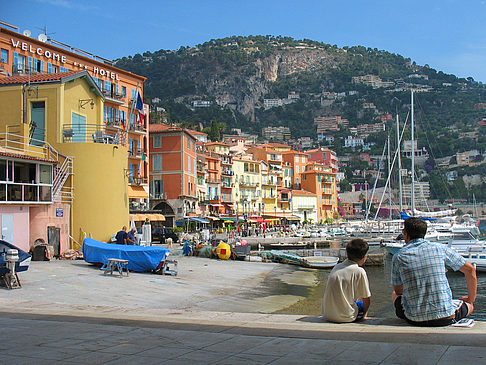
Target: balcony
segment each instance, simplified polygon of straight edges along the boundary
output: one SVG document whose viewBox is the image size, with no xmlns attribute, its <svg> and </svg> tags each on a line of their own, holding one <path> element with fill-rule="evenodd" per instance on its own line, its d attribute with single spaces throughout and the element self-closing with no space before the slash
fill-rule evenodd
<svg viewBox="0 0 486 365">
<path fill-rule="evenodd" d="M 209 201 L 213 202 L 216 201 L 220 201 L 221 197 L 222 196 L 218 196 L 214 195 L 215 196 L 210 196 L 209 199 Z"/>
<path fill-rule="evenodd" d="M 222 173 L 222 175 L 229 176 L 234 176 L 234 172 L 230 170 L 223 170 Z"/>
<path fill-rule="evenodd" d="M 167 200 L 167 193 L 165 192 L 163 193 L 158 193 L 150 194 L 150 198 L 153 199 L 163 200 Z"/>
<path fill-rule="evenodd" d="M 133 148 L 128 150 L 129 156 L 130 158 L 134 158 L 141 159 L 145 153 L 146 152 L 142 149 Z"/>
<path fill-rule="evenodd" d="M 126 132 L 119 130 L 114 133 L 111 129 L 109 132 L 104 125 L 98 124 L 64 124 L 62 132 L 62 143 L 96 143 L 120 145 L 125 145 L 126 141 Z"/>
<path fill-rule="evenodd" d="M 115 129 L 126 129 L 126 120 L 117 118 L 106 118 L 106 128 Z"/>
<path fill-rule="evenodd" d="M 249 182 L 241 182 L 240 180 L 239 185 L 241 186 L 253 188 L 255 188 L 259 186 L 259 183 Z"/>
<path fill-rule="evenodd" d="M 145 126 L 143 125 L 137 124 L 139 123 L 136 123 L 129 125 L 129 129 L 128 127 L 129 132 L 140 134 L 146 134 L 147 130 Z"/>
<path fill-rule="evenodd" d="M 103 91 L 103 93 L 107 102 L 119 105 L 123 105 L 125 102 L 125 97 L 121 94 L 111 91 Z"/>
<path fill-rule="evenodd" d="M 277 184 L 275 182 L 271 181 L 263 181 L 262 184 L 262 186 L 276 186 Z"/>
<path fill-rule="evenodd" d="M 141 185 L 147 185 L 148 183 L 148 178 L 146 177 L 133 177 L 131 174 L 129 177 L 129 183 L 132 185 L 140 186 Z"/>
<path fill-rule="evenodd" d="M 206 183 L 211 184 L 219 184 L 221 183 L 221 179 L 208 179 L 210 178 L 206 179 Z"/>
</svg>

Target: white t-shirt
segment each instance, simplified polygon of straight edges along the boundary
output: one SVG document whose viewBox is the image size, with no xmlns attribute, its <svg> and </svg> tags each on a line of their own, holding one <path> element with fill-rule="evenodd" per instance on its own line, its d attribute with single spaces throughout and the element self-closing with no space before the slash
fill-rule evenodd
<svg viewBox="0 0 486 365">
<path fill-rule="evenodd" d="M 357 265 L 354 261 L 346 259 L 345 261 L 336 265 L 330 273 L 324 295 L 322 309 L 323 316 L 330 321 L 335 322 L 352 322 L 357 318 L 358 312 L 358 307 L 354 301 L 360 298 L 367 298 L 371 296 L 368 280 L 365 270 Z"/>
</svg>

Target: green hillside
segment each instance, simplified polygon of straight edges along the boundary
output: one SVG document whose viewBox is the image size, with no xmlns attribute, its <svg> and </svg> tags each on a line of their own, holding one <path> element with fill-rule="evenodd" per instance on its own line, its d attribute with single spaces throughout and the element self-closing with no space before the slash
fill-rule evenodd
<svg viewBox="0 0 486 365">
<path fill-rule="evenodd" d="M 208 127 L 214 122 L 225 123 L 227 130 L 240 127 L 243 131 L 259 134 L 264 126 L 289 126 L 293 138 L 308 136 L 316 139 L 315 117 L 339 115 L 349 120 L 349 127 L 378 122 L 382 115 L 399 113 L 403 123 L 410 109 L 410 88 L 417 89 L 415 115 L 419 147 L 425 146 L 434 159 L 453 155 L 458 152 L 476 149 L 483 154 L 486 144 L 485 127 L 479 127 L 477 122 L 486 116 L 486 109 L 474 107 L 486 101 L 486 87 L 470 78 L 463 79 L 437 71 L 425 65 L 417 65 L 408 58 L 380 50 L 358 46 L 341 48 L 309 40 L 296 40 L 289 37 L 260 36 L 234 37 L 208 41 L 195 47 L 183 47 L 175 51 L 162 50 L 122 58 L 116 61 L 116 66 L 147 77 L 144 87 L 144 102 L 165 109 L 164 118 L 187 126 Z M 336 136 L 336 142 L 331 147 L 341 155 L 352 152 L 345 150 L 341 138 L 351 134 L 348 128 L 328 134 Z M 370 153 L 380 154 L 387 132 L 368 136 L 367 142 L 376 142 Z M 382 85 L 367 85 L 352 78 L 367 75 L 378 77 Z M 265 108 L 264 99 L 282 100 L 282 105 Z M 200 100 L 211 103 L 209 107 L 197 107 L 194 103 Z M 161 120 L 160 114 L 154 112 L 151 116 L 152 123 Z M 387 121 L 387 129 L 392 128 L 394 121 Z M 291 100 L 289 94 L 299 96 Z"/>
</svg>

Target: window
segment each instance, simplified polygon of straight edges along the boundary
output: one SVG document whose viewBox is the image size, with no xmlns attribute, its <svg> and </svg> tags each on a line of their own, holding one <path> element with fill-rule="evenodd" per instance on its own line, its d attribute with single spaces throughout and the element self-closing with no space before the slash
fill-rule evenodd
<svg viewBox="0 0 486 365">
<path fill-rule="evenodd" d="M 161 136 L 159 135 L 155 135 L 157 136 L 153 136 L 153 147 L 156 148 L 160 148 L 161 146 Z"/>
<path fill-rule="evenodd" d="M 49 74 L 53 73 L 53 65 L 51 63 L 47 63 L 47 73 Z"/>
<path fill-rule="evenodd" d="M 188 171 L 190 174 L 191 170 L 191 160 L 190 156 L 187 156 L 188 166 Z"/>
<path fill-rule="evenodd" d="M 124 86 L 122 86 L 122 96 L 125 97 L 126 97 L 126 87 Z"/>
<path fill-rule="evenodd" d="M 0 181 L 7 181 L 7 161 L 5 160 L 0 160 Z"/>
<path fill-rule="evenodd" d="M 188 137 L 187 139 L 187 147 L 190 151 L 191 147 L 191 141 Z"/>
<path fill-rule="evenodd" d="M 43 73 L 44 69 L 44 61 L 41 61 L 34 58 L 33 61 L 33 72 Z"/>
<path fill-rule="evenodd" d="M 39 165 L 39 183 L 42 184 L 51 184 L 52 180 L 52 173 L 51 171 L 52 169 L 50 165 L 41 165 L 43 164 Z"/>
<path fill-rule="evenodd" d="M 132 100 L 136 100 L 137 96 L 137 91 L 136 89 L 132 89 Z"/>
<path fill-rule="evenodd" d="M 156 171 L 161 171 L 162 169 L 162 163 L 161 156 L 159 155 L 154 155 L 153 158 L 153 170 Z"/>
<path fill-rule="evenodd" d="M 1 49 L 0 54 L 0 62 L 3 63 L 8 63 L 8 50 L 4 49 Z"/>
<path fill-rule="evenodd" d="M 107 81 L 104 81 L 104 90 L 105 94 L 107 93 L 111 93 L 111 82 Z"/>
<path fill-rule="evenodd" d="M 14 52 L 13 55 L 13 71 L 14 73 L 19 72 L 25 72 L 26 60 L 25 56 L 21 55 L 16 52 Z"/>
<path fill-rule="evenodd" d="M 59 72 L 67 72 L 70 70 L 65 67 L 61 66 L 60 66 L 59 70 L 61 71 Z"/>
<path fill-rule="evenodd" d="M 152 180 L 151 183 L 151 189 L 152 195 L 156 198 L 160 198 L 164 191 L 164 181 L 162 180 Z"/>
</svg>

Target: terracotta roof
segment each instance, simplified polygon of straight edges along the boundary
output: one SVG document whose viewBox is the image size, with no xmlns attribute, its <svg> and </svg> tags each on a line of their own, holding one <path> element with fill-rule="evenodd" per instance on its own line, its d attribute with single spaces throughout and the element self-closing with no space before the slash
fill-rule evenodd
<svg viewBox="0 0 486 365">
<path fill-rule="evenodd" d="M 230 147 L 225 143 L 221 142 L 208 142 L 210 143 L 206 143 L 206 146 L 215 145 L 219 145 L 226 146 Z"/>
<path fill-rule="evenodd" d="M 17 158 L 27 160 L 43 161 L 46 162 L 54 163 L 57 161 L 42 158 L 38 157 L 28 156 L 29 155 L 18 154 L 3 152 L 0 151 L 0 156 L 10 157 L 13 158 Z"/>
<path fill-rule="evenodd" d="M 9 84 L 25 84 L 29 82 L 34 83 L 39 83 L 53 81 L 61 81 L 64 77 L 71 76 L 82 72 L 84 71 L 70 71 L 68 72 L 59 73 L 43 74 L 38 73 L 31 75 L 19 75 L 2 78 L 0 78 L 0 84 L 6 85 Z"/>
<path fill-rule="evenodd" d="M 199 131 L 193 130 L 189 130 L 187 131 L 191 134 L 198 135 L 206 135 L 208 134 Z"/>
</svg>

